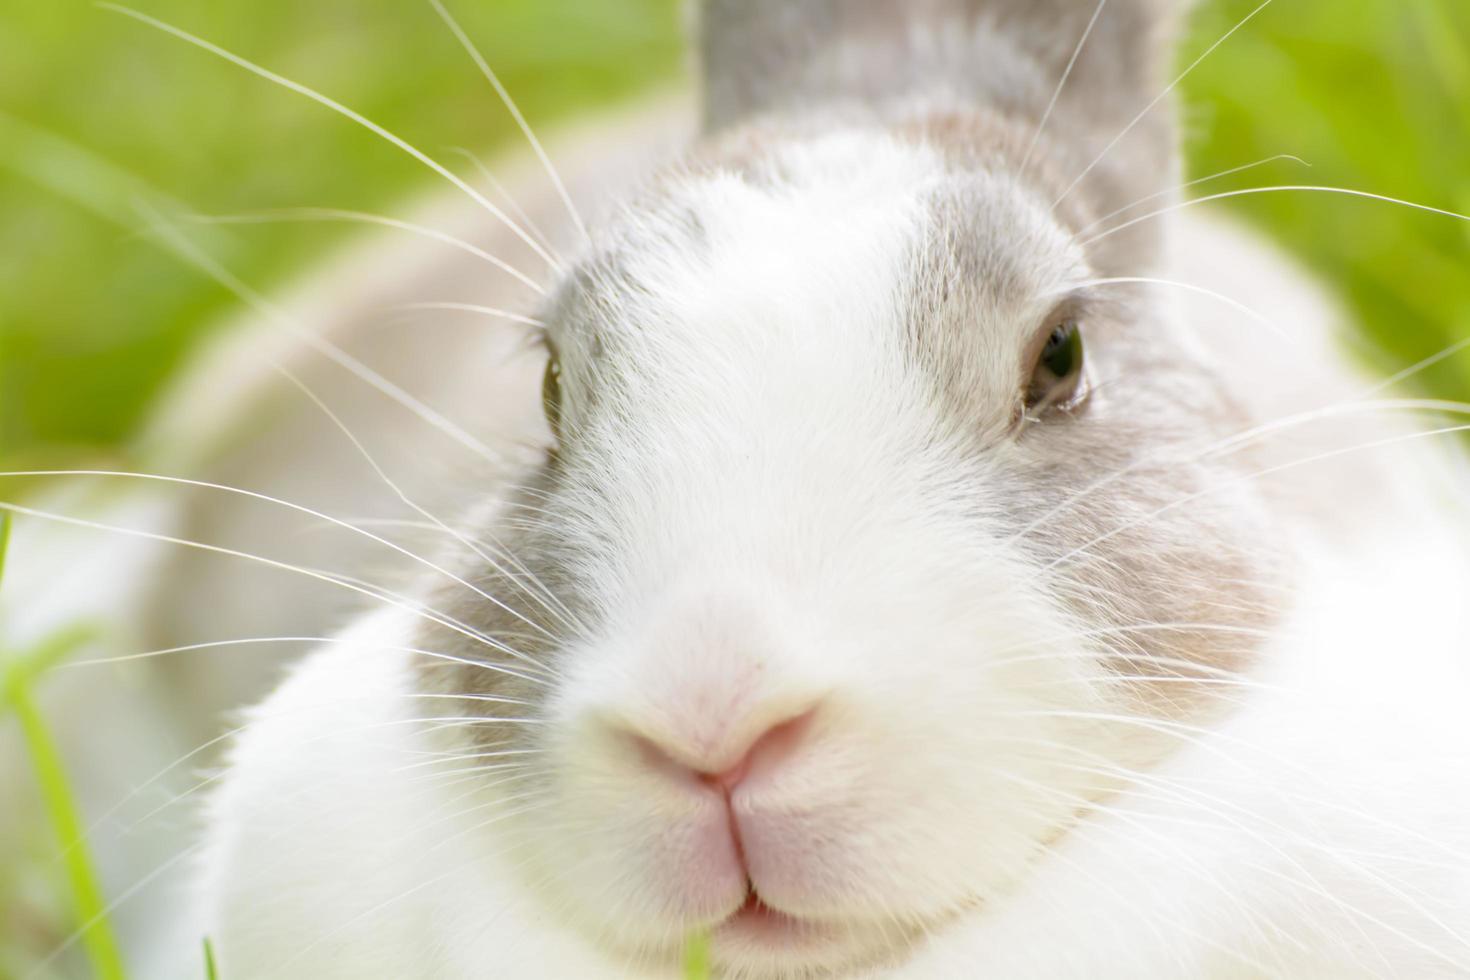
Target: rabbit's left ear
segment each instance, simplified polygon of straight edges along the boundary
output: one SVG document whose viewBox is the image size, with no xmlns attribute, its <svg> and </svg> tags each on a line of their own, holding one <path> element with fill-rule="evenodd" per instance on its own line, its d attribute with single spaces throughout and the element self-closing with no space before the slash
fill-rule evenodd
<svg viewBox="0 0 1470 980">
<path fill-rule="evenodd" d="M 1065 115 L 1072 109 L 1089 125 L 1115 123 L 1114 116 L 1157 93 L 1169 44 L 1190 0 L 742 0 L 702 0 L 696 5 L 706 128 L 718 129 L 750 116 L 809 108 L 822 102 L 856 100 L 868 102 L 897 97 L 927 82 L 1039 116 L 1084 33 L 1089 33 L 1058 109 Z"/>
</svg>

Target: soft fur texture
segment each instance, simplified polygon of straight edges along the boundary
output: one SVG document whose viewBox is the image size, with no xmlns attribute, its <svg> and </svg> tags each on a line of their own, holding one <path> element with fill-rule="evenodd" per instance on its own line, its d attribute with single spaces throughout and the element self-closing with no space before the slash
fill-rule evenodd
<svg viewBox="0 0 1470 980">
<path fill-rule="evenodd" d="M 212 807 L 206 885 L 213 934 L 226 977 L 672 977 L 686 937 L 709 929 L 719 975 L 747 977 L 1453 977 L 1470 972 L 1470 738 L 1458 712 L 1467 691 L 1464 522 L 1439 459 L 1361 397 L 1364 385 L 1332 354 L 1329 308 L 1267 249 L 1231 230 L 1168 216 L 1105 235 L 1095 221 L 1177 182 L 1167 99 L 1153 106 L 1171 13 L 1163 3 L 1117 0 L 1104 11 L 1045 127 L 1039 124 L 1096 5 L 1090 2 L 731 3 L 705 11 L 706 134 L 607 216 L 537 308 L 561 361 L 559 438 L 494 481 L 459 481 L 443 503 L 465 513 L 404 599 L 384 603 L 304 662 L 250 718 Z M 1023 399 L 1036 354 L 1060 309 L 1083 325 L 1091 393 L 1079 405 L 1032 413 Z M 521 359 L 511 371 L 524 419 L 540 361 Z M 456 382 L 477 377 L 461 351 L 432 357 Z M 1199 290 L 1251 301 L 1284 333 Z"/>
</svg>

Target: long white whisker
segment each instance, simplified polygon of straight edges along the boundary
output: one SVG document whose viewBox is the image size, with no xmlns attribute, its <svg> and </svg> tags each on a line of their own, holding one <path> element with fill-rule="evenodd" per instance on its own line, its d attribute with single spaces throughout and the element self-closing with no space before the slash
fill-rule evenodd
<svg viewBox="0 0 1470 980">
<path fill-rule="evenodd" d="M 432 612 L 388 590 L 368 588 L 330 573 L 292 564 L 252 553 L 169 535 L 99 522 L 41 510 L 0 500 L 0 510 L 44 520 L 166 543 L 250 561 L 317 580 L 364 595 L 376 601 L 383 602 L 456 632 L 477 643 L 525 662 L 539 670 L 551 673 L 545 666 L 517 651 L 448 617 Z"/>
<path fill-rule="evenodd" d="M 547 600 L 556 604 L 566 616 L 568 624 L 572 624 L 575 618 L 568 607 L 558 598 L 556 594 L 518 560 L 512 552 L 495 540 L 491 540 L 487 545 L 497 549 L 503 558 L 515 568 L 518 573 L 526 576 L 532 585 L 537 586 Z M 445 533 L 443 528 L 431 522 L 403 519 L 364 517 L 354 517 L 353 523 L 363 526 L 397 527 L 439 533 Z M 509 509 L 522 509 L 549 514 L 550 512 L 527 505 L 508 502 L 503 505 Z"/>
<path fill-rule="evenodd" d="M 1298 880 L 1260 865 L 1256 867 L 1289 883 L 1307 886 L 1311 891 L 1354 917 L 1379 927 L 1424 950 L 1457 965 L 1461 963 L 1382 920 L 1369 914 L 1335 895 L 1314 875 L 1270 837 L 1245 825 L 1241 820 L 1230 817 L 1225 811 L 1232 810 L 1259 822 L 1268 830 L 1325 855 L 1339 864 L 1371 879 L 1460 944 L 1470 949 L 1470 942 L 1424 906 L 1375 870 L 1345 857 L 1352 852 L 1339 847 L 1329 846 L 1309 836 L 1295 832 L 1240 805 L 1179 781 L 1168 781 L 1116 766 L 1104 759 L 1105 768 L 1077 767 L 1102 775 L 1112 772 L 1153 787 L 1155 792 L 1165 791 L 1178 801 L 1204 800 L 1213 806 L 1211 812 L 1266 846 L 1303 874 L 1305 880 Z"/>
<path fill-rule="evenodd" d="M 1470 431 L 1470 425 L 1456 425 L 1371 441 L 1313 455 L 1248 473 L 1229 480 L 1222 484 L 1189 494 L 1142 517 L 1130 520 L 1055 559 L 1044 566 L 1043 571 L 1048 571 L 1073 559 L 1080 554 L 1130 528 L 1138 526 L 1178 507 L 1228 486 L 1285 471 L 1302 466 L 1376 448 L 1443 435 Z"/>
<path fill-rule="evenodd" d="M 141 826 L 161 813 L 227 777 L 229 771 L 225 769 L 209 775 L 135 819 L 117 832 L 118 837 L 129 837 Z M 524 705 L 529 702 L 485 695 L 410 693 L 398 695 L 404 699 L 464 700 L 483 702 L 517 704 Z M 498 723 L 509 723 L 533 725 L 539 723 L 537 719 L 486 717 L 484 721 Z M 297 745 L 303 747 L 325 740 L 340 737 L 340 730 L 313 737 Z M 388 723 L 378 723 L 373 726 L 363 726 L 364 729 L 381 727 Z M 421 721 L 416 719 L 401 719 L 401 721 Z M 315 787 L 306 787 L 306 791 L 311 791 Z"/>
<path fill-rule="evenodd" d="M 400 304 L 395 309 L 407 311 L 451 311 L 472 313 L 488 317 L 492 317 L 541 329 L 545 328 L 545 321 L 499 308 L 477 304 L 443 301 L 429 301 Z"/>
<path fill-rule="evenodd" d="M 435 514 L 406 494 L 362 442 L 340 417 L 303 382 L 287 370 L 281 368 L 281 373 L 292 383 L 332 422 L 368 465 L 400 501 L 420 516 L 439 527 L 471 551 L 498 573 L 514 581 L 513 577 L 463 533 L 447 524 Z M 480 589 L 474 589 L 492 604 L 546 636 L 550 638 L 552 632 L 503 602 Z M 516 582 L 523 591 L 555 617 L 556 613 L 538 595 Z"/>
<path fill-rule="evenodd" d="M 440 230 L 396 218 L 346 209 L 326 208 L 283 208 L 264 211 L 224 215 L 191 215 L 190 220 L 203 224 L 236 225 L 267 224 L 297 222 L 346 222 L 368 224 L 400 230 L 452 247 L 479 259 L 508 274 L 541 296 L 546 296 L 546 289 L 539 283 L 507 262 L 477 246 Z"/>
<path fill-rule="evenodd" d="M 318 946 L 347 930 L 364 919 L 376 914 L 449 877 L 460 872 L 460 868 L 456 867 L 437 875 L 342 922 L 295 952 L 281 964 L 281 971 L 289 972 L 289 967 Z M 499 814 L 494 818 L 470 830 L 477 831 L 494 823 L 517 815 L 531 808 L 523 808 Z M 509 797 L 505 802 L 513 802 L 533 794 L 524 794 L 519 797 Z M 456 840 L 466 832 L 453 834 L 446 841 Z M 443 845 L 442 841 L 434 847 Z"/>
<path fill-rule="evenodd" d="M 500 462 L 500 455 L 448 418 L 353 356 L 299 324 L 195 246 L 145 201 L 137 205 L 142 214 L 151 221 L 154 231 L 179 258 L 212 278 L 265 318 L 291 333 L 309 346 L 480 457 L 493 463 Z"/>
<path fill-rule="evenodd" d="M 1138 124 L 1145 118 L 1206 59 L 1275 0 L 1264 0 L 1261 4 L 1248 14 L 1213 44 L 1182 72 L 1131 121 L 1096 157 L 1053 203 L 1052 210 L 1056 209 Z"/>
<path fill-rule="evenodd" d="M 1255 309 L 1229 296 L 1209 288 L 1186 282 L 1161 278 L 1134 276 L 1122 276 L 1085 280 L 1076 284 L 1074 288 L 1122 284 L 1142 284 L 1166 286 L 1206 296 L 1222 303 L 1241 313 L 1287 342 L 1296 345 L 1300 343 L 1298 339 L 1290 334 L 1269 318 Z"/>
<path fill-rule="evenodd" d="M 1199 799 L 1237 810 L 1241 808 L 1195 789 L 1150 779 L 1154 786 L 1151 794 L 1141 794 L 1134 790 L 1122 790 L 1122 795 L 1154 800 L 1161 791 L 1169 798 L 1217 817 L 1272 851 L 1302 876 L 1296 877 L 1259 862 L 1249 862 L 1247 866 L 1272 878 L 1320 897 L 1349 915 L 1365 943 L 1371 945 L 1371 940 L 1362 928 L 1363 921 L 1374 925 L 1456 966 L 1459 962 L 1379 918 L 1373 916 L 1333 893 L 1298 859 L 1265 834 L 1248 826 L 1217 808 L 1199 807 Z M 1277 833 L 1283 833 L 1296 843 L 1321 853 L 1347 868 L 1364 874 L 1404 901 L 1417 912 L 1461 943 L 1466 943 L 1439 918 L 1382 876 L 1359 863 L 1346 860 L 1342 849 L 1330 847 L 1267 820 L 1264 826 Z M 1141 774 L 1105 763 L 1105 767 L 1058 764 L 1067 768 L 1098 775 L 1138 778 Z M 1153 818 L 1194 827 L 1219 829 L 1215 823 L 1156 813 Z M 1104 811 L 1154 835 L 1158 832 L 1118 809 L 1109 807 Z M 1034 788 L 1049 791 L 1047 787 L 1033 783 Z M 1258 818 L 1257 814 L 1242 810 L 1249 817 Z"/>
<path fill-rule="evenodd" d="M 1167 197 L 1184 190 L 1276 162 L 1289 161 L 1311 168 L 1311 164 L 1301 158 L 1291 154 L 1277 154 L 1255 161 L 1212 173 L 1142 197 L 1132 203 L 1116 209 L 1077 230 L 1075 234 L 1080 238 L 1114 218 L 1144 204 L 1162 197 Z"/>
<path fill-rule="evenodd" d="M 1365 398 L 1390 388 L 1454 356 L 1470 347 L 1470 336 L 1446 347 L 1437 353 L 1423 359 L 1364 390 L 1358 397 Z"/>
<path fill-rule="evenodd" d="M 1106 5 L 1107 0 L 1099 1 L 1080 39 L 1074 49 L 1038 125 L 1018 172 L 1024 177 L 1041 138 L 1070 77 Z"/>
<path fill-rule="evenodd" d="M 492 188 L 521 223 L 532 234 L 546 247 L 555 254 L 550 238 L 539 226 L 509 192 L 479 156 L 464 147 L 446 147 L 450 152 L 465 159 L 472 165 L 483 180 Z"/>
<path fill-rule="evenodd" d="M 524 135 L 547 174 L 584 241 L 589 239 L 588 231 L 564 184 L 541 144 L 524 118 L 518 107 L 480 52 L 440 0 L 428 0 L 432 6 L 473 60 L 485 78 L 490 83 Z"/>
<path fill-rule="evenodd" d="M 0 471 L 0 477 L 52 477 L 56 476 L 126 478 L 165 483 L 218 491 L 233 494 L 283 507 L 326 522 L 333 526 L 345 529 L 392 550 L 472 591 L 488 602 L 515 614 L 501 601 L 462 577 L 402 546 L 373 532 L 309 507 L 262 493 L 212 482 L 154 474 L 123 471 L 93 470 L 63 470 Z M 548 635 L 547 631 L 531 621 L 518 616 L 522 621 Z"/>
<path fill-rule="evenodd" d="M 1130 474 L 1147 468 L 1191 462 L 1232 452 L 1282 430 L 1342 415 L 1393 410 L 1462 414 L 1470 413 L 1470 403 L 1428 399 L 1408 399 L 1365 402 L 1360 397 L 1333 403 L 1248 428 L 1182 456 L 1172 453 L 1158 453 L 1135 461 L 1106 474 L 1070 495 L 1066 499 L 1013 535 L 1010 542 L 1019 541 L 1084 498 Z"/>
<path fill-rule="evenodd" d="M 72 660 L 58 665 L 55 669 L 63 670 L 121 664 L 161 658 L 178 654 L 243 646 L 285 643 L 308 643 L 314 645 L 350 642 L 342 637 L 298 636 L 272 636 L 268 637 L 248 637 L 198 642 L 109 657 L 94 657 Z M 515 678 L 540 686 L 546 686 L 549 681 L 498 664 L 415 647 L 374 643 L 370 649 L 390 652 L 411 654 Z"/>
<path fill-rule="evenodd" d="M 268 714 L 256 713 L 246 722 L 208 739 L 174 760 L 128 791 L 124 796 L 93 820 L 75 842 L 63 853 L 63 858 L 73 848 L 94 838 L 103 825 L 132 801 L 175 770 L 214 748 L 242 734 L 261 722 L 313 712 L 321 709 L 322 705 L 314 704 L 285 711 L 278 711 Z M 326 735 L 313 737 L 312 741 L 349 734 L 357 734 L 400 725 L 417 724 L 435 727 L 426 727 L 425 731 L 435 731 L 448 725 L 466 726 L 497 722 L 501 720 L 480 717 L 450 716 L 444 717 L 426 716 L 422 717 L 399 718 L 357 726 L 345 732 L 340 729 Z M 171 798 L 169 804 L 176 803 L 195 790 L 188 790 Z M 208 785 L 217 775 L 200 785 Z M 135 821 L 129 827 L 136 827 L 140 821 Z"/>
<path fill-rule="evenodd" d="M 1176 852 L 1181 860 L 1198 870 L 1201 880 L 1217 888 L 1239 908 L 1242 904 L 1227 888 L 1210 875 L 1194 856 L 1146 825 L 1139 828 L 1139 821 L 1109 808 L 1108 813 L 1135 826 Z M 1229 958 L 1246 965 L 1263 976 L 1273 975 L 1271 970 L 1243 954 L 1177 920 L 1166 922 L 1173 929 L 1225 954 Z M 998 777 L 1046 794 L 1066 799 L 1078 804 L 1096 805 L 1084 797 L 1042 784 L 994 766 L 986 766 L 986 771 Z M 1104 881 L 1092 873 L 1082 864 L 1074 861 L 1058 848 L 1050 848 L 1048 858 L 1066 866 L 1079 876 L 1122 900 L 1127 901 L 1123 892 L 1112 884 Z M 1136 903 L 1129 901 L 1137 910 L 1137 917 L 1157 936 L 1161 948 L 1168 945 L 1163 932 L 1156 921 L 1157 914 L 1137 907 Z M 1071 828 L 1069 832 L 1081 836 L 1100 833 L 1117 836 L 1118 832 L 1104 825 L 1084 821 Z"/>
<path fill-rule="evenodd" d="M 395 134 L 344 105 L 301 83 L 289 79 L 180 28 L 131 8 L 105 0 L 98 0 L 97 6 L 132 19 L 184 41 L 273 83 L 302 95 L 363 127 L 409 155 L 451 183 L 501 222 L 554 269 L 561 271 L 558 261 L 496 206 L 456 174 Z"/>
<path fill-rule="evenodd" d="M 43 958 L 35 964 L 30 976 L 39 976 L 59 957 L 74 945 L 98 923 L 108 918 L 124 903 L 130 900 L 172 869 L 204 848 L 202 843 L 197 843 L 182 850 L 169 858 L 107 903 L 103 908 L 80 925 L 60 942 Z"/>
<path fill-rule="evenodd" d="M 1107 229 L 1083 241 L 1083 246 L 1089 246 L 1113 234 L 1135 225 L 1182 209 L 1220 200 L 1264 194 L 1291 192 L 1305 192 L 1341 195 L 1392 204 L 1463 221 L 1470 222 L 1470 215 L 1370 192 L 1340 187 L 1309 185 L 1281 185 L 1275 186 L 1238 189 L 1190 199 L 1162 209 L 1147 213 Z"/>
</svg>

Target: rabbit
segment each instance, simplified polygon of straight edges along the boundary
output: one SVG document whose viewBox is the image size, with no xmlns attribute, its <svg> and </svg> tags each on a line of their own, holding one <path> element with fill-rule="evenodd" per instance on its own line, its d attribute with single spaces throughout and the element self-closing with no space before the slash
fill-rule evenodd
<svg viewBox="0 0 1470 980">
<path fill-rule="evenodd" d="M 397 443 L 429 539 L 347 627 L 301 660 L 245 719 L 207 808 L 198 902 L 224 977 L 679 977 L 686 948 L 706 948 L 714 976 L 737 978 L 1426 978 L 1470 975 L 1470 675 L 1463 467 L 1453 450 L 1386 404 L 1338 349 L 1339 311 L 1291 262 L 1242 229 L 1175 205 L 1180 173 L 1165 64 L 1184 9 L 1172 0 L 708 0 L 697 14 L 702 96 L 690 144 L 622 185 L 583 238 L 568 215 L 545 262 L 552 282 L 506 301 L 546 329 L 541 348 L 417 334 L 419 376 L 512 445 L 485 474 L 436 465 L 429 443 Z M 312 447 L 343 435 L 316 415 L 317 437 L 293 449 L 290 424 L 270 428 L 272 466 L 350 494 L 375 478 L 322 463 Z M 365 263 L 346 265 L 345 283 L 426 283 L 445 273 L 427 261 L 372 278 Z M 237 587 L 240 615 L 291 616 L 295 596 Z M 237 351 L 197 375 L 195 396 L 255 404 L 211 381 L 247 361 Z M 530 263 L 543 248 L 502 229 L 494 239 Z M 595 156 L 576 187 L 599 182 Z"/>
</svg>

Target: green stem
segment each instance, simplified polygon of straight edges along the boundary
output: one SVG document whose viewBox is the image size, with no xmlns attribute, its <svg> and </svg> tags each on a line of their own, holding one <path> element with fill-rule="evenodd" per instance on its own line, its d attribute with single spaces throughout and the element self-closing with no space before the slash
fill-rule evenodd
<svg viewBox="0 0 1470 980">
<path fill-rule="evenodd" d="M 107 907 L 84 840 L 83 824 L 66 776 L 60 753 L 26 684 L 15 681 L 7 692 L 35 766 L 40 787 L 50 820 L 62 850 L 85 946 L 99 980 L 125 980 L 126 976 L 120 952 L 107 917 Z"/>
<path fill-rule="evenodd" d="M 710 973 L 709 938 L 707 934 L 701 933 L 689 937 L 686 944 L 684 956 L 684 974 L 685 980 L 708 980 Z"/>
<path fill-rule="evenodd" d="M 11 527 L 11 515 L 9 511 L 0 512 L 0 581 L 3 581 L 5 559 L 8 549 Z"/>
</svg>

